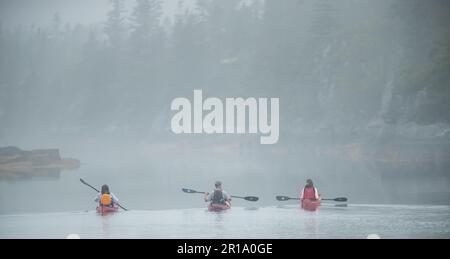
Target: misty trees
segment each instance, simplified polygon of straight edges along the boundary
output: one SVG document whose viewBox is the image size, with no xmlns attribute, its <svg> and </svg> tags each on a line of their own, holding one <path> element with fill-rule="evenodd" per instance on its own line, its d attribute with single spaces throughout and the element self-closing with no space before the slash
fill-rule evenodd
<svg viewBox="0 0 450 259">
<path fill-rule="evenodd" d="M 169 83 L 173 88 L 177 88 L 181 91 L 189 92 L 196 87 L 208 87 L 205 83 L 204 79 L 210 76 L 210 71 L 207 65 L 204 32 L 204 28 L 200 24 L 199 18 L 195 15 L 188 11 L 187 11 L 175 16 L 175 19 L 169 44 L 168 60 L 168 64 L 175 76 L 172 75 L 168 77 Z M 181 5 L 179 8 L 183 8 Z"/>
<path fill-rule="evenodd" d="M 127 29 L 125 23 L 125 19 L 124 15 L 125 11 L 124 2 L 123 0 L 110 0 L 112 5 L 112 9 L 107 13 L 108 19 L 104 29 L 107 36 L 112 47 L 116 48 L 120 48 L 124 42 L 126 36 Z"/>
<path fill-rule="evenodd" d="M 137 54 L 142 55 L 149 57 L 149 50 L 155 47 L 155 44 L 162 39 L 162 29 L 160 25 L 160 21 L 162 14 L 161 0 L 138 0 L 132 14 L 131 20 L 132 24 L 131 25 L 132 30 L 131 35 L 131 39 L 133 48 L 137 51 Z"/>
<path fill-rule="evenodd" d="M 307 76 L 311 75 L 312 63 L 312 59 L 308 54 L 312 52 L 307 48 L 308 28 L 310 25 L 310 13 L 311 3 L 305 1 L 289 0 L 283 1 L 269 0 L 264 3 L 260 25 L 260 32 L 258 36 L 259 41 L 254 46 L 257 51 L 253 61 L 254 69 L 259 75 L 259 83 L 263 89 L 267 88 L 272 89 L 273 93 L 284 97 L 281 103 L 284 110 L 293 115 L 294 121 L 301 120 L 307 120 L 310 118 L 318 118 L 317 113 L 318 109 L 316 92 L 318 88 L 309 82 Z"/>
<path fill-rule="evenodd" d="M 127 112 L 129 117 L 128 121 L 133 123 L 150 124 L 153 122 L 146 118 L 153 117 L 160 112 L 159 108 L 162 104 L 153 98 L 156 93 L 163 94 L 166 85 L 164 81 L 168 76 L 166 68 L 167 64 L 165 54 L 166 56 L 166 34 L 162 27 L 162 0 L 137 0 L 130 17 L 130 35 L 128 39 L 128 47 L 126 60 L 127 68 L 127 79 L 128 91 L 123 95 L 126 99 L 128 103 L 132 103 L 133 106 L 128 105 L 124 108 Z"/>
<path fill-rule="evenodd" d="M 397 60 L 398 72 L 394 78 L 393 100 L 390 104 L 389 111 L 385 116 L 386 120 L 395 123 L 415 122 L 421 124 L 427 124 L 450 121 L 449 113 L 441 111 L 449 110 L 450 79 L 448 71 L 450 71 L 449 52 L 450 35 L 448 30 L 450 22 L 450 1 L 432 1 L 432 3 L 414 0 L 394 2 L 390 4 L 390 13 L 389 19 L 391 24 L 395 24 L 391 29 L 397 45 Z"/>
<path fill-rule="evenodd" d="M 62 23 L 61 18 L 59 13 L 55 13 L 53 16 L 51 25 L 51 29 L 55 32 L 58 32 L 60 29 Z"/>
<path fill-rule="evenodd" d="M 155 122 L 157 127 L 164 127 L 157 119 L 174 96 L 189 94 L 194 89 L 203 88 L 208 95 L 225 96 L 266 96 L 281 97 L 282 118 L 300 122 L 283 124 L 286 131 L 305 124 L 341 123 L 344 127 L 352 123 L 362 125 L 380 112 L 383 95 L 389 85 L 393 96 L 382 119 L 390 123 L 416 122 L 427 124 L 450 121 L 448 110 L 450 105 L 449 68 L 449 2 L 434 0 L 429 3 L 418 1 L 345 1 L 338 3 L 328 0 L 310 0 L 222 1 L 200 0 L 193 10 L 181 5 L 175 17 L 169 17 L 162 11 L 162 0 L 137 0 L 132 10 L 126 10 L 123 0 L 110 0 L 111 6 L 104 24 L 80 25 L 68 25 L 59 14 L 49 17 L 47 25 L 10 28 L 0 27 L 0 124 L 10 124 L 22 128 L 65 128 L 90 127 L 92 131 L 139 128 L 143 132 Z"/>
<path fill-rule="evenodd" d="M 210 90 L 219 91 L 226 91 L 229 93 L 235 93 L 240 91 L 244 91 L 244 84 L 248 91 L 253 88 L 255 82 L 247 82 L 247 80 L 252 78 L 250 69 L 257 45 L 256 36 L 260 28 L 257 25 L 258 16 L 253 14 L 249 9 L 258 8 L 257 4 L 251 3 L 247 6 L 238 0 L 226 1 L 218 1 L 204 0 L 198 2 L 197 13 L 198 11 L 198 26 L 202 29 L 201 42 L 204 52 L 204 59 L 200 62 L 206 62 L 208 74 L 206 76 L 208 77 L 206 87 L 215 86 Z"/>
<path fill-rule="evenodd" d="M 8 121 L 7 118 L 7 114 L 11 112 L 7 110 L 7 107 L 13 106 L 8 102 L 9 98 L 6 96 L 11 94 L 9 91 L 10 87 L 8 83 L 5 79 L 5 73 L 7 70 L 7 64 L 4 57 L 5 57 L 7 53 L 5 53 L 6 48 L 5 41 L 5 37 L 3 27 L 1 21 L 0 24 L 0 57 L 4 58 L 0 58 L 0 94 L 0 108 L 0 123 L 5 123 Z M 0 137 L 4 134 L 2 129 L 0 129 Z"/>
<path fill-rule="evenodd" d="M 160 0 L 138 0 L 134 9 L 131 15 L 131 33 L 129 39 L 130 56 L 129 63 L 133 65 L 134 72 L 141 71 L 145 73 L 135 76 L 145 76 L 141 79 L 151 80 L 153 78 L 145 77 L 150 75 L 153 77 L 157 76 L 163 62 L 165 34 L 161 26 L 162 11 L 161 2 Z"/>
</svg>

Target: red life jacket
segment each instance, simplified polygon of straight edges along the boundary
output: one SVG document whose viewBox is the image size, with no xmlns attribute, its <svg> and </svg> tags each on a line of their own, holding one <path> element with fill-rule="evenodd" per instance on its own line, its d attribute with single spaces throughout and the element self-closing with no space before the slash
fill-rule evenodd
<svg viewBox="0 0 450 259">
<path fill-rule="evenodd" d="M 304 188 L 303 194 L 303 198 L 306 199 L 316 199 L 315 189 L 314 187 L 310 187 L 308 188 Z"/>
</svg>

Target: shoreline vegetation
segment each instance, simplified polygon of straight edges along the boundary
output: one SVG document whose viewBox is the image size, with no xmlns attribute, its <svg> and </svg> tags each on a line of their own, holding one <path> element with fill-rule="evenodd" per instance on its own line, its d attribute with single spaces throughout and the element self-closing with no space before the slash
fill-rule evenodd
<svg viewBox="0 0 450 259">
<path fill-rule="evenodd" d="M 5 176 L 20 176 L 24 177 L 29 176 L 29 177 L 38 176 L 49 176 L 58 177 L 60 172 L 63 170 L 71 170 L 78 169 L 81 164 L 79 160 L 71 158 L 61 158 L 59 149 L 38 149 L 29 151 L 23 150 L 17 147 L 10 146 L 8 147 L 0 147 L 0 177 Z"/>
</svg>

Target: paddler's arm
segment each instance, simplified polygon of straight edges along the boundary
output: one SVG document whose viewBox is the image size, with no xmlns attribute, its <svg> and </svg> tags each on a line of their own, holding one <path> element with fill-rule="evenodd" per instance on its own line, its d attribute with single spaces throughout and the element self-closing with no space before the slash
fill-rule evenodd
<svg viewBox="0 0 450 259">
<path fill-rule="evenodd" d="M 204 198 L 205 202 L 208 202 L 209 200 L 209 193 L 207 192 L 204 193 Z"/>
<path fill-rule="evenodd" d="M 223 191 L 223 195 L 225 200 L 227 201 L 231 201 L 231 195 L 230 195 L 225 191 Z"/>
<path fill-rule="evenodd" d="M 118 204 L 119 203 L 119 199 L 112 193 L 111 192 L 111 197 L 113 201 L 113 202 Z"/>
</svg>

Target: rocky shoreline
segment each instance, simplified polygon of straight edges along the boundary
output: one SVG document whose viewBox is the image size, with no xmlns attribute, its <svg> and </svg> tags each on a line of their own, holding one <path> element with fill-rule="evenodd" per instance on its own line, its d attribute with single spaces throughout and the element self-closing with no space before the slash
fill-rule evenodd
<svg viewBox="0 0 450 259">
<path fill-rule="evenodd" d="M 80 167 L 80 161 L 72 158 L 61 158 L 59 149 L 43 149 L 26 151 L 19 148 L 10 146 L 11 147 L 0 147 L 0 176 L 16 174 L 19 175 L 29 175 L 46 173 L 47 172 L 58 173 L 63 170 L 72 170 Z"/>
</svg>

